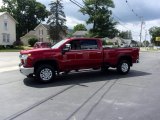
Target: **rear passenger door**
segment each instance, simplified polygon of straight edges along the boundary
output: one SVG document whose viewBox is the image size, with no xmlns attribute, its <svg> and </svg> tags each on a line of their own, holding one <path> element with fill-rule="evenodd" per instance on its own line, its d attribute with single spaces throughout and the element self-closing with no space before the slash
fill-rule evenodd
<svg viewBox="0 0 160 120">
<path fill-rule="evenodd" d="M 83 61 L 84 65 L 83 66 L 87 68 L 89 68 L 100 67 L 103 61 L 103 54 L 99 44 L 98 45 L 98 40 L 94 39 L 83 39 L 83 41 L 82 39 L 80 43 L 81 45 L 81 51 L 84 57 L 83 59 L 84 63 Z"/>
</svg>

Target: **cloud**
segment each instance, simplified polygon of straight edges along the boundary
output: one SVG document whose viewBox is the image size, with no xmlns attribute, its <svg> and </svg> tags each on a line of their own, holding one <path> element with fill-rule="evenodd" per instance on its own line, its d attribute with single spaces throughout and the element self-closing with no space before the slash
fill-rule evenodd
<svg viewBox="0 0 160 120">
<path fill-rule="evenodd" d="M 140 29 L 141 23 L 140 19 L 136 17 L 132 10 L 133 9 L 135 13 L 136 13 L 140 16 L 143 16 L 145 22 L 145 26 L 143 27 L 143 31 L 142 36 L 143 34 L 142 40 L 144 40 L 145 36 L 145 30 L 147 30 L 153 26 L 157 26 L 160 25 L 160 16 L 159 11 L 160 5 L 158 0 L 127 0 L 128 4 L 126 4 L 126 0 L 113 0 L 115 4 L 115 8 L 113 10 L 112 8 L 114 15 L 115 15 L 121 19 L 120 23 L 122 23 L 116 27 L 120 30 L 132 30 L 133 37 L 135 40 L 139 40 Z M 79 11 L 80 8 L 69 1 L 71 0 L 62 0 L 64 8 L 64 11 L 66 15 L 67 23 L 66 23 L 69 28 L 73 28 L 76 24 L 81 24 L 79 23 L 85 24 L 85 22 L 88 18 L 88 16 L 81 13 Z M 46 6 L 49 11 L 49 4 L 54 0 L 38 0 L 36 1 L 40 2 Z M 77 1 L 82 4 L 82 0 L 75 0 Z M 148 41 L 150 38 L 150 37 L 148 34 L 147 37 Z M 0 5 L 2 5 L 2 0 L 0 0 Z M 89 28 L 91 25 L 88 27 Z"/>
<path fill-rule="evenodd" d="M 120 24 L 116 26 L 117 28 L 118 29 L 122 31 L 124 31 L 131 30 L 132 32 L 133 39 L 138 41 L 140 40 L 140 36 L 138 35 L 140 35 L 141 23 L 139 22 L 132 22 L 128 23 Z M 146 35 L 146 40 L 151 41 L 150 40 L 151 36 L 149 35 L 149 31 L 148 31 L 151 27 L 155 26 L 159 26 L 160 28 L 160 19 L 155 19 L 157 20 L 153 20 L 145 21 L 145 24 L 143 24 L 142 31 L 142 41 L 144 41 L 145 39 L 145 33 Z"/>
<path fill-rule="evenodd" d="M 85 24 L 85 22 L 81 20 L 79 20 L 73 17 L 69 16 L 66 17 L 67 23 L 65 24 L 69 27 L 67 28 L 73 29 L 74 26 L 78 24 Z"/>
<path fill-rule="evenodd" d="M 0 0 L 0 6 L 2 6 L 2 0 Z"/>
<path fill-rule="evenodd" d="M 138 19 L 132 11 L 133 8 L 134 12 L 140 16 L 143 16 L 144 20 L 148 21 L 151 20 L 159 19 L 160 17 L 159 12 L 160 4 L 156 4 L 158 3 L 158 0 L 151 0 L 153 1 L 149 0 L 127 0 L 128 1 L 126 4 L 126 0 L 118 0 L 114 0 L 115 6 L 115 8 L 113 10 L 114 13 L 120 17 L 123 21 L 124 22 L 132 22 L 139 21 L 139 17 Z"/>
</svg>

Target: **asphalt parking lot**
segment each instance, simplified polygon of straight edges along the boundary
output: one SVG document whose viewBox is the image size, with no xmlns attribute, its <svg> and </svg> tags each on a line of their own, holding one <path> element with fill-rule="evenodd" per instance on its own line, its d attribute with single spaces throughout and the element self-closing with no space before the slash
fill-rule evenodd
<svg viewBox="0 0 160 120">
<path fill-rule="evenodd" d="M 19 61 L 18 57 L 18 53 L 3 53 L 3 58 L 1 52 L 0 55 L 1 56 L 0 63 L 0 120 L 67 120 L 160 120 L 160 113 L 159 115 L 160 108 L 160 103 L 159 105 L 160 97 L 160 76 L 159 78 L 160 70 L 160 52 L 140 52 L 140 63 L 134 65 L 131 69 L 130 73 L 124 76 L 120 75 L 113 69 L 111 69 L 107 72 L 93 71 L 86 70 L 78 73 L 73 72 L 68 75 L 62 75 L 56 78 L 55 82 L 48 84 L 41 84 L 37 82 L 32 79 L 27 78 L 21 74 L 16 66 Z M 12 65 L 12 69 L 8 68 Z"/>
</svg>

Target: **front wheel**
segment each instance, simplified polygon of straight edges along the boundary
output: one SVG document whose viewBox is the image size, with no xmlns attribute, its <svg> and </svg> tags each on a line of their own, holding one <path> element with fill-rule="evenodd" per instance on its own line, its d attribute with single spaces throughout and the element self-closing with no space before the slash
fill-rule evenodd
<svg viewBox="0 0 160 120">
<path fill-rule="evenodd" d="M 125 75 L 126 74 L 130 71 L 130 65 L 128 61 L 126 60 L 121 60 L 118 65 L 117 67 L 117 71 L 121 74 Z"/>
<path fill-rule="evenodd" d="M 41 65 L 41 66 L 37 68 L 36 73 L 36 77 L 40 82 L 47 83 L 52 82 L 55 77 L 55 72 L 54 68 L 50 65 L 44 64 L 45 65 Z"/>
</svg>

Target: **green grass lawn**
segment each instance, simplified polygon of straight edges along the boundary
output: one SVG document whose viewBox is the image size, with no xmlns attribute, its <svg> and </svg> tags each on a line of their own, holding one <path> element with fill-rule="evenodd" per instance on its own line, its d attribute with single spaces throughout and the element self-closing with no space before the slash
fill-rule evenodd
<svg viewBox="0 0 160 120">
<path fill-rule="evenodd" d="M 2 49 L 4 50 L 0 50 L 0 52 L 20 52 L 22 50 L 12 49 Z"/>
<path fill-rule="evenodd" d="M 32 49 L 32 47 L 26 46 L 17 46 L 14 48 L 8 48 L 0 49 L 0 52 L 20 52 L 22 50 Z"/>
</svg>

